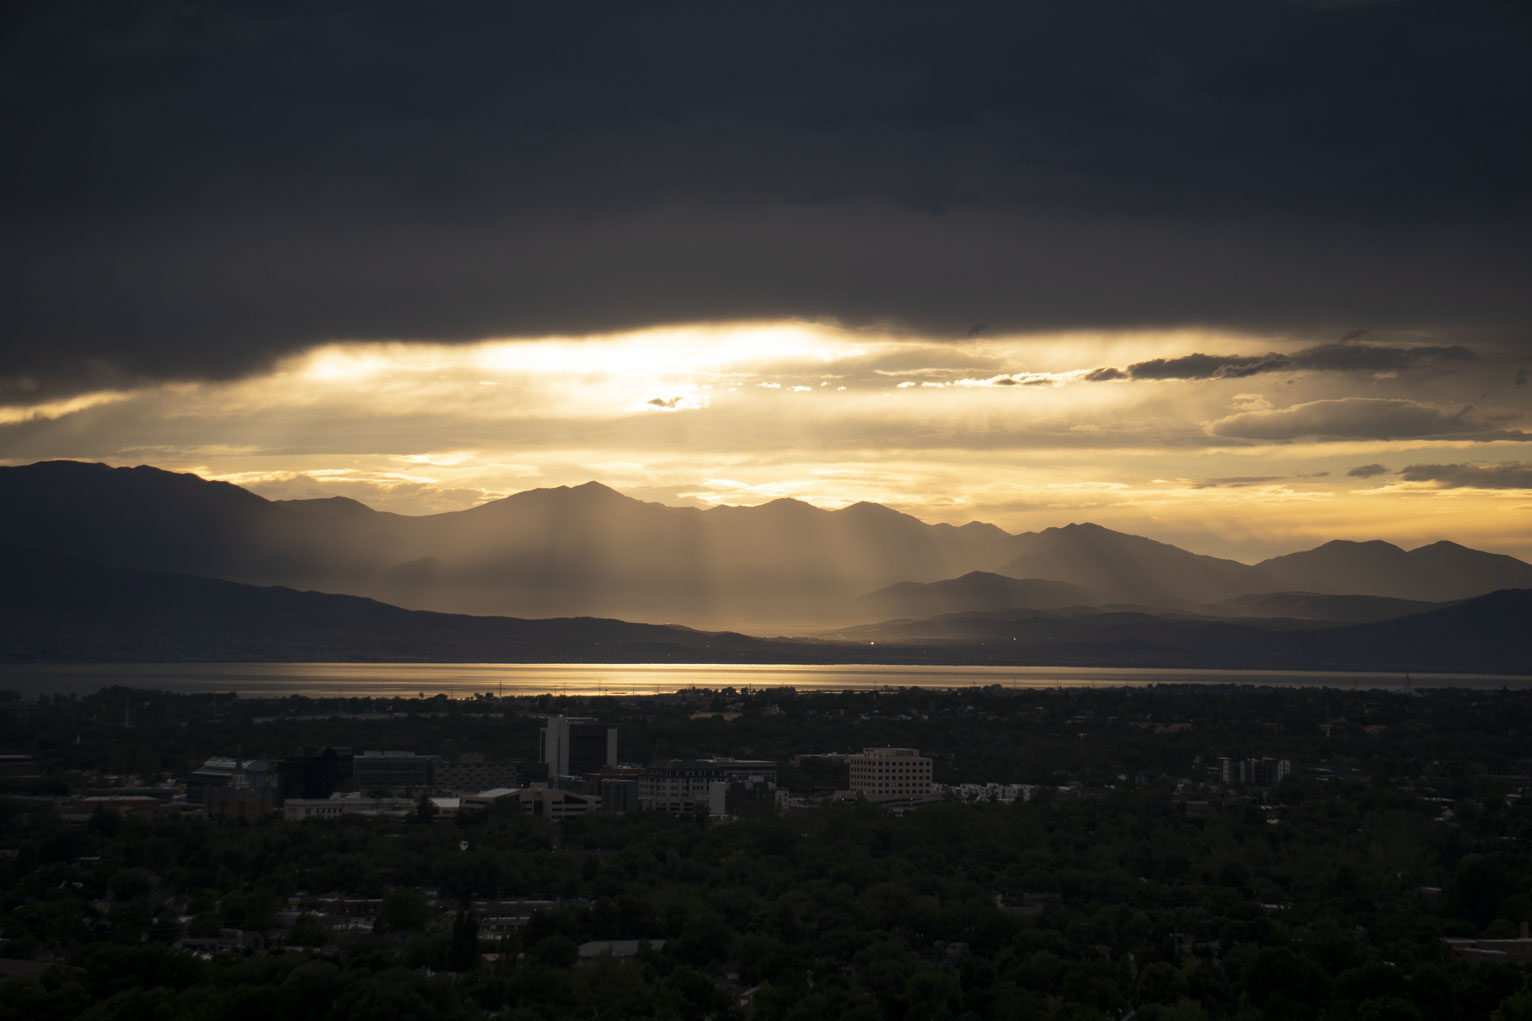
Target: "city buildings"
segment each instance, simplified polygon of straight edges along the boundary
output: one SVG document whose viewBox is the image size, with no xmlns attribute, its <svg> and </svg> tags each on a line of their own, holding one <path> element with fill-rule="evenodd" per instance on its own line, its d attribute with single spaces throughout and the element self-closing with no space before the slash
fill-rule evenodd
<svg viewBox="0 0 1532 1021">
<path fill-rule="evenodd" d="M 1268 757 L 1260 758 L 1234 759 L 1222 756 L 1218 761 L 1219 779 L 1226 784 L 1242 784 L 1253 787 L 1273 788 L 1292 772 L 1291 760 Z"/>
</svg>

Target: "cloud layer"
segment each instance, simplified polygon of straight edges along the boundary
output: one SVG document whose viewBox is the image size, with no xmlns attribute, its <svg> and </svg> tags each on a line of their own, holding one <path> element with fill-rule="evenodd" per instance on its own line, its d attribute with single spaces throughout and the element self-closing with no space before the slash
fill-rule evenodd
<svg viewBox="0 0 1532 1021">
<path fill-rule="evenodd" d="M 1306 402 L 1284 408 L 1244 412 L 1218 419 L 1207 426 L 1211 436 L 1269 442 L 1286 442 L 1301 439 L 1338 440 L 1346 439 L 1385 440 L 1436 438 L 1457 438 L 1483 440 L 1527 439 L 1528 433 L 1496 428 L 1479 417 L 1471 406 L 1452 408 L 1405 399 L 1350 397 Z"/>
<path fill-rule="evenodd" d="M 1498 464 L 1414 464 L 1401 469 L 1399 475 L 1403 480 L 1413 482 L 1434 482 L 1445 488 L 1503 489 L 1532 490 L 1532 463 L 1506 462 Z"/>
<path fill-rule="evenodd" d="M 140 380 L 238 377 L 322 341 L 364 339 L 449 341 L 614 331 L 661 323 L 797 318 L 897 327 L 932 337 L 1000 336 L 1039 330 L 1196 325 L 1320 338 L 1364 325 L 1512 339 L 1527 335 L 1532 137 L 1517 128 L 1532 100 L 1524 9 L 1491 3 L 1342 5 L 1064 0 L 1023 5 L 898 3 L 649 4 L 603 7 L 470 3 L 442 11 L 396 0 L 234 7 L 153 0 L 57 0 L 14 4 L 0 52 L 0 86 L 13 98 L 1 184 L 0 299 L 8 313 L 0 354 L 0 401 L 116 388 Z M 1162 365 L 1160 372 L 1264 372 L 1259 361 Z M 1311 352 L 1317 369 L 1357 355 L 1351 346 Z"/>
<path fill-rule="evenodd" d="M 1440 368 L 1477 362 L 1479 357 L 1464 345 L 1439 346 L 1423 345 L 1405 347 L 1341 342 L 1311 346 L 1289 354 L 1274 352 L 1257 355 L 1213 355 L 1196 353 L 1170 358 L 1158 358 L 1135 363 L 1124 369 L 1105 367 L 1092 370 L 1083 377 L 1090 381 L 1239 379 L 1270 373 L 1289 371 L 1348 372 L 1391 372 L 1427 367 Z"/>
</svg>

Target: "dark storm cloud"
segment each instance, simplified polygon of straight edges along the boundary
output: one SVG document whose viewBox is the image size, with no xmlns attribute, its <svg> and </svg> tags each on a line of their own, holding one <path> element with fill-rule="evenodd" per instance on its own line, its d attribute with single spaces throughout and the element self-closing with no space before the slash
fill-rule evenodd
<svg viewBox="0 0 1532 1021">
<path fill-rule="evenodd" d="M 1506 462 L 1492 465 L 1466 464 L 1409 465 L 1400 471 L 1400 476 L 1407 481 L 1419 482 L 1424 481 L 1435 482 L 1444 488 L 1513 489 L 1532 489 L 1532 463 Z"/>
<path fill-rule="evenodd" d="M 1479 440 L 1526 439 L 1530 435 L 1519 431 L 1498 429 L 1477 416 L 1472 407 L 1449 408 L 1409 400 L 1368 398 L 1344 398 L 1300 403 L 1287 408 L 1243 412 L 1209 423 L 1207 432 L 1216 437 L 1272 442 L 1285 442 L 1302 439 L 1334 440 L 1355 439 L 1384 440 L 1442 438 Z"/>
<path fill-rule="evenodd" d="M 1339 343 L 1316 345 L 1291 354 L 1270 353 L 1256 356 L 1223 356 L 1198 353 L 1172 358 L 1160 358 L 1132 364 L 1124 370 L 1108 367 L 1094 370 L 1083 377 L 1088 381 L 1124 379 L 1147 380 L 1182 380 L 1237 379 L 1266 373 L 1298 370 L 1352 372 L 1363 371 L 1380 372 L 1475 362 L 1479 357 L 1462 345 L 1399 347 L 1348 343 L 1343 340 Z"/>
<path fill-rule="evenodd" d="M 1348 477 L 1365 479 L 1389 473 L 1389 469 L 1379 463 L 1372 463 L 1351 468 L 1347 472 Z"/>
<path fill-rule="evenodd" d="M 0 301 L 7 310 L 0 375 L 10 397 L 90 385 L 89 379 L 237 374 L 320 339 L 452 339 L 618 329 L 671 321 L 796 316 L 899 326 L 957 338 L 981 320 L 986 334 L 1075 327 L 1209 325 L 1322 333 L 1356 323 L 1506 332 L 1525 322 L 1532 137 L 1520 128 L 1529 101 L 1528 20 L 1522 7 L 1478 2 L 1327 8 L 1276 2 L 1073 0 L 1032 4 L 561 4 L 330 2 L 236 6 L 124 0 L 50 0 L 9 6 L 0 80 L 8 100 Z"/>
<path fill-rule="evenodd" d="M 1238 378 L 1284 369 L 1290 366 L 1290 360 L 1280 355 L 1270 355 L 1246 357 L 1209 355 L 1197 353 L 1176 358 L 1150 360 L 1130 365 L 1126 374 L 1129 378 L 1157 380 L 1182 379 Z"/>
</svg>

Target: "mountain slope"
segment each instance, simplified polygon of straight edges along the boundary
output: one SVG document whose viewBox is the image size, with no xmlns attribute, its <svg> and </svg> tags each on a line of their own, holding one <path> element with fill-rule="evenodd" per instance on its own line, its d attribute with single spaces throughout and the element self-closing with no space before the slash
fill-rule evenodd
<svg viewBox="0 0 1532 1021">
<path fill-rule="evenodd" d="M 127 661 L 521 661 L 728 660 L 769 644 L 734 634 L 710 634 L 689 629 L 587 618 L 540 620 L 456 615 L 407 610 L 359 597 L 246 585 L 192 576 L 103 567 L 43 552 L 0 546 L 9 584 L 0 589 L 0 660 Z"/>
<path fill-rule="evenodd" d="M 1042 609 L 1096 604 L 1102 601 L 1093 592 L 1070 583 L 1040 579 L 1018 579 L 975 570 L 960 577 L 931 583 L 902 582 L 859 597 L 853 604 L 857 614 L 867 619 L 920 618 L 954 613 L 1022 608 Z"/>
<path fill-rule="evenodd" d="M 1195 554 L 1170 545 L 1085 523 L 1020 535 L 1014 539 L 1016 553 L 998 572 L 1016 578 L 1039 578 L 1067 582 L 1093 591 L 1109 602 L 1178 605 L 1216 602 L 1250 592 L 1269 591 L 1276 587 L 1265 573 L 1235 561 Z"/>
<path fill-rule="evenodd" d="M 526 491 L 467 510 L 414 517 L 380 512 L 346 499 L 270 501 L 231 485 L 146 467 L 118 468 L 72 462 L 48 462 L 0 469 L 0 536 L 17 546 L 120 567 L 366 596 L 413 609 L 526 617 L 595 616 L 721 628 L 798 632 L 882 616 L 930 616 L 928 611 L 1087 602 L 1197 610 L 1254 592 L 1372 593 L 1440 602 L 1497 588 L 1532 586 L 1532 565 L 1442 542 L 1406 553 L 1385 543 L 1333 544 L 1254 568 L 1084 523 L 1014 537 L 991 525 L 929 525 L 885 506 L 863 503 L 832 511 L 785 499 L 757 507 L 673 508 L 632 499 L 597 483 Z M 897 584 L 936 585 L 948 582 L 907 605 L 888 604 L 870 614 L 856 597 Z M 1005 589 L 997 574 L 1032 586 L 1031 593 Z"/>
<path fill-rule="evenodd" d="M 1408 551 L 1384 541 L 1355 542 L 1336 539 L 1313 549 L 1268 559 L 1255 566 L 1285 589 L 1336 594 L 1363 594 L 1432 601 L 1458 600 L 1505 588 L 1532 588 L 1532 566 L 1515 558 L 1469 549 L 1452 542 L 1440 542 Z"/>
<path fill-rule="evenodd" d="M 1369 623 L 1427 611 L 1439 607 L 1438 603 L 1381 596 L 1353 595 L 1335 595 L 1306 592 L 1276 592 L 1251 594 L 1230 600 L 1213 608 L 1227 615 L 1267 618 L 1289 618 L 1346 623 Z"/>
<path fill-rule="evenodd" d="M 1426 612 L 1375 623 L 1341 626 L 1288 620 L 1234 620 L 1133 612 L 1072 612 L 1021 610 L 946 615 L 918 621 L 893 621 L 841 630 L 836 637 L 860 645 L 873 641 L 888 655 L 905 648 L 931 659 L 933 647 L 973 663 L 1030 663 L 1055 665 L 1357 671 L 1532 674 L 1532 631 L 1524 623 L 1532 617 L 1532 590 L 1505 590 Z"/>
<path fill-rule="evenodd" d="M 414 608 L 527 616 L 596 615 L 657 622 L 673 620 L 713 624 L 815 622 L 839 612 L 843 601 L 870 589 L 909 579 L 935 581 L 999 559 L 1011 537 L 993 526 L 931 526 L 887 508 L 863 504 L 832 512 L 787 500 L 753 508 L 675 509 L 634 500 L 597 483 L 522 492 L 466 511 L 414 517 L 375 512 L 353 501 L 269 501 L 233 486 L 147 467 L 119 468 L 71 462 L 48 462 L 0 471 L 0 533 L 29 548 L 82 557 L 104 565 L 184 573 L 260 585 L 280 584 L 370 596 Z"/>
</svg>

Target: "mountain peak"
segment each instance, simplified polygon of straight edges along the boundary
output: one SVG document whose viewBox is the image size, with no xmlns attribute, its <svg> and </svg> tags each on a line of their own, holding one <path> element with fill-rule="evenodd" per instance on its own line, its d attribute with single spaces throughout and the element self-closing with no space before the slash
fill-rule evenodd
<svg viewBox="0 0 1532 1021">
<path fill-rule="evenodd" d="M 1316 548 L 1316 550 L 1364 550 L 1378 552 L 1390 551 L 1403 552 L 1402 548 L 1384 540 L 1367 540 L 1363 541 L 1338 539 L 1329 541 Z"/>
<path fill-rule="evenodd" d="M 788 497 L 781 497 L 757 506 L 757 510 L 770 508 L 800 510 L 819 510 L 820 508 L 799 499 Z"/>
<path fill-rule="evenodd" d="M 882 504 L 868 501 L 859 501 L 841 508 L 836 512 L 849 515 L 863 517 L 877 516 L 891 519 L 908 517 L 908 515 Z"/>
<path fill-rule="evenodd" d="M 340 496 L 288 499 L 270 501 L 275 505 L 295 510 L 340 515 L 349 515 L 378 514 L 376 510 L 352 498 Z"/>
<path fill-rule="evenodd" d="M 1474 552 L 1461 544 L 1447 540 L 1441 540 L 1436 542 L 1423 545 L 1409 551 L 1411 553 L 1419 553 L 1423 551 L 1439 551 L 1443 552 L 1456 551 Z"/>
<path fill-rule="evenodd" d="M 1047 533 L 1051 533 L 1068 536 L 1088 536 L 1097 537 L 1109 535 L 1126 535 L 1127 533 L 1118 532 L 1096 523 L 1088 522 L 1072 522 L 1064 526 L 1057 526 L 1043 530 Z"/>
</svg>

